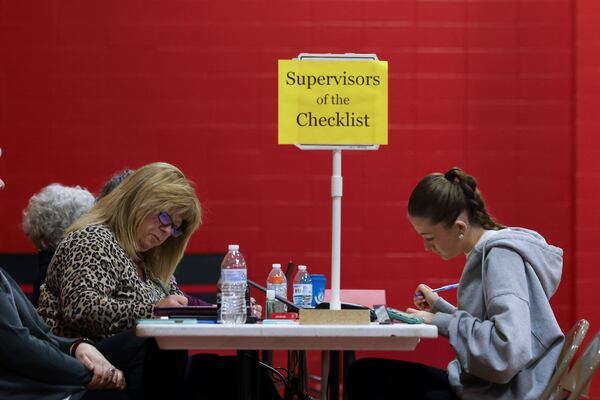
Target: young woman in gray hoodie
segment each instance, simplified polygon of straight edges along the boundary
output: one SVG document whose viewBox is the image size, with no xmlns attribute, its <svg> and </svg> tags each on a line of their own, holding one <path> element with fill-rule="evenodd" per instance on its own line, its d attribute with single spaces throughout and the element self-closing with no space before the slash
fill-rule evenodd
<svg viewBox="0 0 600 400">
<path fill-rule="evenodd" d="M 500 399 L 529 400 L 538 399 L 550 379 L 563 343 L 563 335 L 548 301 L 559 286 L 562 268 L 562 249 L 546 243 L 542 236 L 532 230 L 503 226 L 494 221 L 487 210 L 474 178 L 458 168 L 454 168 L 443 174 L 431 174 L 421 180 L 411 194 L 408 206 L 408 217 L 416 232 L 423 237 L 425 249 L 447 260 L 465 253 L 466 261 L 458 287 L 458 307 L 449 303 L 423 284 L 417 286 L 414 299 L 416 309 L 408 308 L 408 312 L 422 317 L 425 323 L 437 325 L 440 335 L 447 336 L 457 358 L 450 362 L 446 371 L 423 365 L 401 361 L 377 359 L 361 359 L 351 366 L 345 386 L 350 399 L 463 399 L 472 400 Z"/>
</svg>

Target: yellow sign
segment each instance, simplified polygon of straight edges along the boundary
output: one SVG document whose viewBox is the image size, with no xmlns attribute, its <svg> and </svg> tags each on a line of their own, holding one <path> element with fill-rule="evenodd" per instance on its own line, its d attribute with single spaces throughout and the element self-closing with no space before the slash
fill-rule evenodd
<svg viewBox="0 0 600 400">
<path fill-rule="evenodd" d="M 388 143 L 388 81 L 386 61 L 363 60 L 279 60 L 278 67 L 278 144 L 364 145 Z"/>
</svg>

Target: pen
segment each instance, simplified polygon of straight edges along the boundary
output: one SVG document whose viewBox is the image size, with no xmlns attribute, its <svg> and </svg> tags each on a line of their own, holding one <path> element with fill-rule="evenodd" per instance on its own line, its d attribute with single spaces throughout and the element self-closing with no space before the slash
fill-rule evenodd
<svg viewBox="0 0 600 400">
<path fill-rule="evenodd" d="M 432 292 L 436 292 L 448 290 L 453 289 L 458 287 L 460 285 L 457 283 L 453 283 L 455 284 L 449 284 L 432 290 Z M 423 295 L 421 292 L 417 292 L 416 295 L 420 297 L 424 296 Z"/>
</svg>

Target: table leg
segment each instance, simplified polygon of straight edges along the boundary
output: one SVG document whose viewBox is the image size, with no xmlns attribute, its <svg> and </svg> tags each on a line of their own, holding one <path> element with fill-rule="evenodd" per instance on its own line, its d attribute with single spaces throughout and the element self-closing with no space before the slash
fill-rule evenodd
<svg viewBox="0 0 600 400">
<path fill-rule="evenodd" d="M 237 386 L 237 400 L 259 400 L 258 362 L 258 351 L 240 350 L 237 353 L 237 363 L 236 376 L 238 385 Z"/>
<path fill-rule="evenodd" d="M 330 373 L 329 384 L 330 388 L 329 393 L 329 400 L 339 400 L 339 394 L 340 372 L 340 351 L 330 351 Z"/>
<path fill-rule="evenodd" d="M 344 351 L 343 354 L 343 361 L 342 363 L 343 373 L 342 375 L 344 380 L 347 375 L 350 365 L 354 362 L 356 358 L 355 351 Z M 343 390 L 343 400 L 347 400 L 348 396 L 346 390 Z"/>
<path fill-rule="evenodd" d="M 329 351 L 321 351 L 321 397 L 320 395 L 321 400 L 327 400 L 328 396 L 327 390 L 328 386 L 329 376 Z"/>
<path fill-rule="evenodd" d="M 261 359 L 263 363 L 269 366 L 272 366 L 273 360 L 273 351 L 271 350 L 264 350 L 262 351 L 261 352 Z M 273 378 L 273 372 L 267 369 L 267 373 L 269 377 Z"/>
</svg>

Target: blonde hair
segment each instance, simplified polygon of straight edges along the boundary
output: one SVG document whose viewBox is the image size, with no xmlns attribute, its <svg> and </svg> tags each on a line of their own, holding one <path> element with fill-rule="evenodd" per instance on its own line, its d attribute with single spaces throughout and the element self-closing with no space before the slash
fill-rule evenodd
<svg viewBox="0 0 600 400">
<path fill-rule="evenodd" d="M 149 274 L 167 284 L 183 255 L 191 234 L 197 229 L 201 222 L 201 207 L 192 184 L 179 169 L 169 163 L 157 162 L 139 168 L 110 193 L 97 201 L 94 207 L 69 227 L 68 232 L 75 231 L 90 225 L 102 224 L 108 227 L 134 262 L 143 261 Z M 139 251 L 138 235 L 144 221 L 150 214 L 157 214 L 163 211 L 182 218 L 182 235 L 178 237 L 170 237 L 162 244 L 143 253 Z"/>
</svg>

